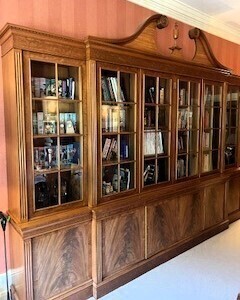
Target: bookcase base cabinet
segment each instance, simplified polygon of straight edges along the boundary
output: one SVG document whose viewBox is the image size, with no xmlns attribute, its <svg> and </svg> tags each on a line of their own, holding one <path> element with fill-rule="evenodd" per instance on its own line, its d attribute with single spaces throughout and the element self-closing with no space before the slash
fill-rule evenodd
<svg viewBox="0 0 240 300">
<path fill-rule="evenodd" d="M 191 248 L 199 243 L 228 228 L 229 222 L 225 216 L 225 181 L 215 182 L 201 187 L 193 192 L 177 194 L 160 199 L 149 199 L 149 203 L 143 205 L 123 212 L 119 214 L 106 207 L 105 214 L 102 207 L 98 220 L 98 209 L 94 210 L 93 230 L 98 234 L 93 244 L 93 252 L 96 257 L 97 265 L 92 267 L 95 269 L 93 280 L 93 295 L 97 298 L 126 283 L 149 270 L 183 252 Z"/>
<path fill-rule="evenodd" d="M 58 229 L 29 238 L 23 239 L 15 230 L 12 226 L 10 232 L 11 239 L 16 244 L 12 247 L 11 260 L 11 267 L 17 275 L 13 277 L 13 284 L 16 290 L 18 296 L 20 300 L 43 299 L 86 299 L 92 296 L 91 263 L 91 249 L 90 245 L 91 235 L 91 222 L 87 221 L 80 224 L 73 225 L 62 229 Z"/>
</svg>

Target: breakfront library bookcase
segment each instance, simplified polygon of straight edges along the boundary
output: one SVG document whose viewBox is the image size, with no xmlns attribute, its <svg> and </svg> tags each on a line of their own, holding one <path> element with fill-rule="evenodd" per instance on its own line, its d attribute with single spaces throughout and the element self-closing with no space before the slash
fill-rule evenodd
<svg viewBox="0 0 240 300">
<path fill-rule="evenodd" d="M 86 299 L 93 294 L 96 299 L 112 290 L 219 232 L 228 228 L 229 223 L 240 217 L 240 177 L 239 120 L 240 78 L 231 74 L 230 70 L 217 61 L 203 32 L 196 28 L 190 30 L 189 37 L 195 45 L 195 53 L 192 61 L 185 61 L 177 54 L 179 50 L 174 48 L 171 56 L 164 56 L 159 53 L 158 44 L 160 33 L 168 24 L 168 19 L 162 15 L 154 15 L 147 20 L 136 33 L 129 37 L 115 40 L 93 37 L 89 37 L 83 41 L 9 24 L 2 29 L 0 36 L 2 48 L 7 165 L 11 248 L 11 269 L 15 272 L 13 283 L 20 299 Z"/>
</svg>

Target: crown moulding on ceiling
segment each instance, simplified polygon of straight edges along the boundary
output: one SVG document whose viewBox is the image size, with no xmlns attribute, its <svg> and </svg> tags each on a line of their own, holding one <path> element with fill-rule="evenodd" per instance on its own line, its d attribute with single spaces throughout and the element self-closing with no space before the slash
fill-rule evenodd
<svg viewBox="0 0 240 300">
<path fill-rule="evenodd" d="M 176 0 L 128 0 L 128 1 L 138 5 L 149 9 L 167 16 L 184 23 L 198 28 L 204 31 L 227 40 L 235 43 L 240 45 L 240 28 L 232 26 L 229 26 L 221 20 L 217 18 L 202 12 L 180 1 Z"/>
</svg>

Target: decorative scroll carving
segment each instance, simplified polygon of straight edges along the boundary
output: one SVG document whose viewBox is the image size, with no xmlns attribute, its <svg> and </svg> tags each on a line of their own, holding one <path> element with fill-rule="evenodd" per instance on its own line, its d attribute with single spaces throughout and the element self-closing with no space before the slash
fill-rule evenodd
<svg viewBox="0 0 240 300">
<path fill-rule="evenodd" d="M 148 18 L 139 28 L 134 34 L 128 37 L 120 39 L 107 39 L 94 37 L 94 40 L 98 40 L 104 42 L 114 44 L 125 46 L 136 49 L 153 52 L 159 52 L 157 47 L 156 36 L 156 28 L 158 29 L 162 29 L 167 27 L 169 23 L 168 19 L 165 15 L 157 14 Z"/>
<path fill-rule="evenodd" d="M 197 28 L 192 28 L 194 29 L 189 30 L 189 35 L 190 39 L 194 39 L 196 48 L 195 47 L 195 52 L 194 56 L 192 60 L 197 63 L 199 63 L 203 65 L 209 66 L 221 69 L 228 72 L 228 73 L 232 73 L 230 69 L 224 66 L 217 60 L 205 35 L 204 32 Z"/>
</svg>

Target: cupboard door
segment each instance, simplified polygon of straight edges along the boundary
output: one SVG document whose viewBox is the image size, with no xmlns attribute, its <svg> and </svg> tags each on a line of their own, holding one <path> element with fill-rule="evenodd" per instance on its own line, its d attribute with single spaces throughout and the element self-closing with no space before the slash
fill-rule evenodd
<svg viewBox="0 0 240 300">
<path fill-rule="evenodd" d="M 32 191 L 31 213 L 42 211 L 48 208 L 55 208 L 64 204 L 69 203 L 78 202 L 83 203 L 82 183 L 83 181 L 83 161 L 82 157 L 83 153 L 82 106 L 81 75 L 82 72 L 81 67 L 76 64 L 59 64 L 57 58 L 48 61 L 40 56 L 34 55 L 30 56 L 29 62 L 30 66 L 29 84 L 30 88 L 30 105 L 27 105 L 31 127 L 28 131 L 30 138 L 28 136 L 28 161 L 29 179 L 29 190 Z"/>
<path fill-rule="evenodd" d="M 132 191 L 136 188 L 136 101 L 136 90 L 137 76 L 135 71 L 122 69 L 120 70 L 103 67 L 100 70 L 100 112 L 99 125 L 100 137 L 99 144 L 101 156 L 100 164 L 101 166 L 101 174 L 99 180 L 101 186 L 100 189 L 101 198 L 108 199 L 125 192 Z"/>
<path fill-rule="evenodd" d="M 170 181 L 170 150 L 171 128 L 171 90 L 172 80 L 164 76 L 160 76 L 160 74 L 145 74 L 143 78 L 143 95 L 144 99 L 143 126 L 143 179 L 143 187 L 151 185 Z"/>
<path fill-rule="evenodd" d="M 203 124 L 202 147 L 202 173 L 205 173 L 218 170 L 220 169 L 220 156 L 221 136 L 222 124 L 221 126 L 222 112 L 222 96 L 223 88 L 221 84 L 213 83 L 204 83 L 204 96 L 203 119 Z"/>
<path fill-rule="evenodd" d="M 225 139 L 224 158 L 225 164 L 225 168 L 236 166 L 237 162 L 238 129 L 238 122 L 239 106 L 240 88 L 236 86 L 233 86 L 229 85 L 228 88 L 227 92 L 226 111 L 226 116 Z"/>
<path fill-rule="evenodd" d="M 188 177 L 198 175 L 199 171 L 199 147 L 200 117 L 200 82 L 181 79 L 178 82 L 178 93 L 177 97 L 178 101 L 177 122 L 177 135 L 176 146 L 177 150 L 176 173 L 176 178 L 179 179 Z"/>
</svg>

